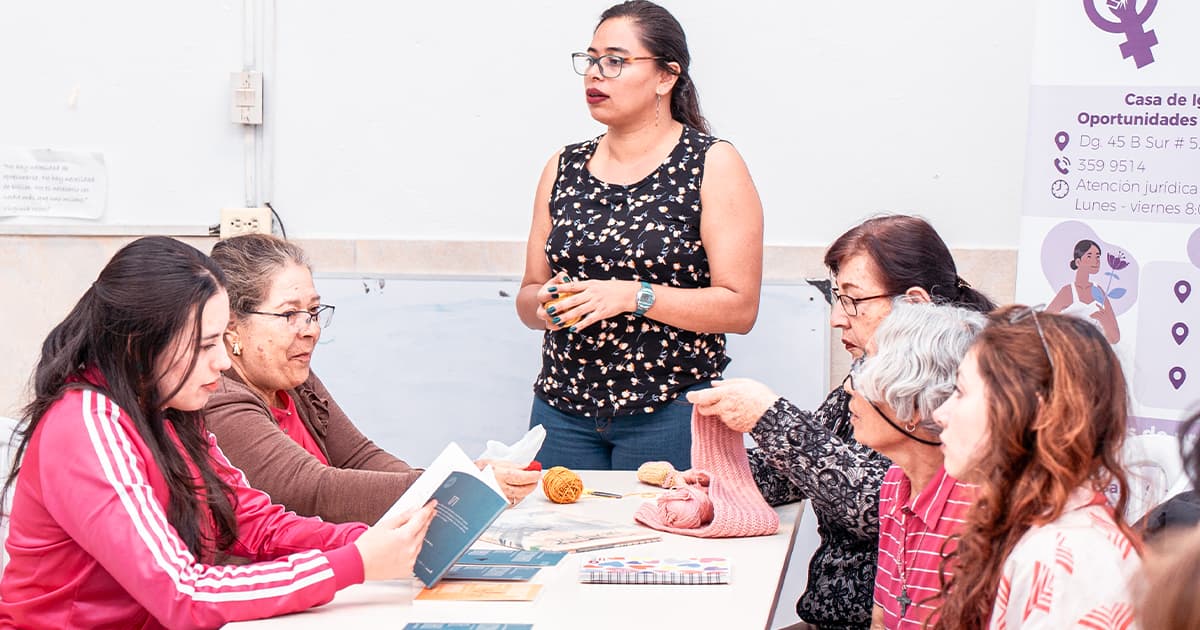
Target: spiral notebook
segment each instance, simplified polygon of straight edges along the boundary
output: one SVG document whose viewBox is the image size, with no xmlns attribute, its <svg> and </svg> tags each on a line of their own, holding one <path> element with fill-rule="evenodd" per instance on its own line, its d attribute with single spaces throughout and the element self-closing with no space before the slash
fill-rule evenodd
<svg viewBox="0 0 1200 630">
<path fill-rule="evenodd" d="M 723 557 L 701 557 L 665 558 L 617 556 L 593 557 L 580 564 L 579 581 L 583 583 L 632 584 L 728 584 L 730 577 L 730 561 Z"/>
</svg>

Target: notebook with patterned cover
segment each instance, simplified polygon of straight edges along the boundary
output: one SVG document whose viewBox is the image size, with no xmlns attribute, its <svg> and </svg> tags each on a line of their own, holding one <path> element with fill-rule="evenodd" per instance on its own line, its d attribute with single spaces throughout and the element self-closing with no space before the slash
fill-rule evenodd
<svg viewBox="0 0 1200 630">
<path fill-rule="evenodd" d="M 618 556 L 591 557 L 580 564 L 579 581 L 585 583 L 642 584 L 727 584 L 730 578 L 730 561 L 723 557 L 702 557 L 662 558 Z"/>
</svg>

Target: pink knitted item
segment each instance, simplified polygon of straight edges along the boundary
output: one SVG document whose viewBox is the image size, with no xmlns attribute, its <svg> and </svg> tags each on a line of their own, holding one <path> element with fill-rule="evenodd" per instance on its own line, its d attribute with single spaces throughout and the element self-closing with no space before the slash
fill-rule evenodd
<svg viewBox="0 0 1200 630">
<path fill-rule="evenodd" d="M 638 508 L 634 517 L 636 521 L 657 530 L 700 537 L 746 537 L 775 534 L 779 525 L 778 515 L 764 500 L 752 477 L 743 441 L 743 435 L 729 428 L 716 416 L 702 416 L 694 408 L 692 419 L 692 462 L 694 470 L 706 472 L 710 479 L 707 489 L 712 505 L 713 515 L 710 523 L 696 527 L 685 527 L 668 522 L 664 515 L 663 505 L 679 500 L 679 496 L 670 492 L 659 498 L 657 504 L 647 503 Z M 684 515 L 676 513 L 672 517 L 685 516 L 683 520 L 700 521 L 691 515 L 703 513 L 697 507 L 696 500 L 691 500 Z M 678 508 L 670 507 L 667 513 Z M 687 488 L 699 488 L 690 484 Z M 694 499 L 695 492 L 688 493 Z"/>
<path fill-rule="evenodd" d="M 714 516 L 714 508 L 706 488 L 698 485 L 683 485 L 672 489 L 657 500 L 657 507 L 661 521 L 666 525 L 683 528 L 696 528 L 711 522 Z"/>
</svg>

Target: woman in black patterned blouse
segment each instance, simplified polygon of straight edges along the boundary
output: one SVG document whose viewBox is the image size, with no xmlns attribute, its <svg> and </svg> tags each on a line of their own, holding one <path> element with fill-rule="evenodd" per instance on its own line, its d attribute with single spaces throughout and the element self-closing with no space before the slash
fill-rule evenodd
<svg viewBox="0 0 1200 630">
<path fill-rule="evenodd" d="M 765 498 L 772 506 L 808 498 L 817 517 L 821 542 L 809 564 L 807 588 L 796 605 L 801 620 L 823 628 L 867 628 L 871 621 L 878 540 L 878 500 L 881 483 L 890 463 L 885 457 L 854 441 L 848 406 L 850 396 L 839 385 L 815 411 L 802 410 L 758 382 L 746 378 L 715 382 L 713 388 L 687 396 L 702 413 L 719 416 L 730 427 L 749 432 L 759 446 L 749 452 L 754 477 Z M 929 223 L 919 217 L 888 215 L 870 219 L 841 235 L 826 252 L 824 262 L 832 274 L 835 303 L 831 310 L 831 325 L 841 331 L 843 345 L 855 361 L 873 351 L 875 330 L 892 309 L 892 298 L 903 295 L 914 301 L 937 301 L 985 312 L 995 305 L 959 277 L 947 246 Z"/>
<path fill-rule="evenodd" d="M 545 330 L 543 366 L 535 384 L 531 425 L 544 425 L 548 434 L 538 458 L 543 464 L 588 469 L 633 469 L 647 460 L 669 460 L 681 469 L 689 467 L 691 406 L 681 394 L 721 376 L 726 363 L 724 332 L 747 333 L 756 319 L 761 279 L 762 208 L 746 166 L 732 146 L 709 135 L 689 72 L 690 58 L 681 26 L 664 8 L 643 0 L 616 5 L 603 13 L 587 51 L 573 54 L 576 71 L 584 77 L 583 90 L 591 116 L 608 127 L 599 138 L 565 147 L 547 162 L 537 189 L 522 286 L 517 301 L 518 314 L 527 327 Z"/>
</svg>

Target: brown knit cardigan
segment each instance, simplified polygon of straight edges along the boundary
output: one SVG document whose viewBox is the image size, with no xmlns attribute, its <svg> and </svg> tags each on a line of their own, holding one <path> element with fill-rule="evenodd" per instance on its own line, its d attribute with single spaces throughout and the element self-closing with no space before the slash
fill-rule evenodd
<svg viewBox="0 0 1200 630">
<path fill-rule="evenodd" d="M 219 446 L 230 462 L 244 472 L 251 486 L 267 493 L 274 501 L 301 515 L 316 516 L 331 522 L 363 522 L 373 525 L 422 472 L 382 450 L 357 430 L 313 372 L 303 384 L 287 392 L 295 402 L 298 415 L 329 462 L 327 467 L 282 431 L 266 403 L 247 387 L 232 369 L 222 377 L 218 391 L 211 396 L 204 410 L 204 416 L 210 431 L 216 436 Z"/>
</svg>

